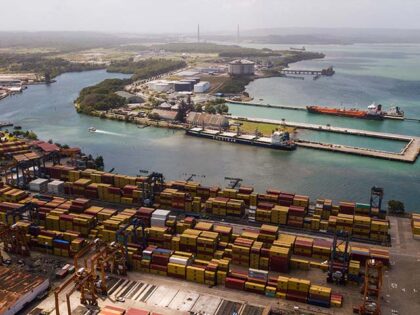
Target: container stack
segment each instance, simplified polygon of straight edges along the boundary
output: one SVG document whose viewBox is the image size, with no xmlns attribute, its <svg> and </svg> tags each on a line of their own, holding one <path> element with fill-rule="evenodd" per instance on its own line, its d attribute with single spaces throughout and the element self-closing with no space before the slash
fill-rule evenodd
<svg viewBox="0 0 420 315">
<path fill-rule="evenodd" d="M 355 206 L 355 213 L 359 215 L 365 216 L 369 216 L 371 211 L 370 212 L 371 208 L 369 204 L 360 203 L 356 203 Z"/>
<path fill-rule="evenodd" d="M 191 261 L 191 257 L 180 255 L 175 254 L 170 257 L 168 265 L 168 276 L 171 276 L 177 278 L 185 279 L 186 277 L 186 269 L 188 265 L 190 265 Z"/>
<path fill-rule="evenodd" d="M 235 239 L 234 244 L 232 247 L 232 263 L 236 265 L 247 267 L 249 267 L 250 261 L 250 251 L 254 241 L 252 240 L 241 237 L 239 237 Z"/>
<path fill-rule="evenodd" d="M 336 230 L 341 231 L 348 232 L 346 233 L 352 234 L 353 228 L 353 224 L 354 216 L 349 214 L 347 214 L 339 213 L 336 220 Z"/>
<path fill-rule="evenodd" d="M 354 218 L 354 222 L 352 231 L 352 235 L 356 237 L 368 239 L 370 235 L 371 225 L 371 218 L 367 216 L 359 215 L 355 215 Z M 357 203 L 356 206 L 358 205 Z"/>
<path fill-rule="evenodd" d="M 269 250 L 269 265 L 270 271 L 280 272 L 284 273 L 288 273 L 289 271 L 290 261 L 291 255 L 291 251 L 290 247 L 271 246 Z"/>
<path fill-rule="evenodd" d="M 263 245 L 263 243 L 261 242 L 255 241 L 252 246 L 250 252 L 250 267 L 254 269 L 262 269 L 267 270 L 267 268 L 260 267 L 261 252 Z"/>
<path fill-rule="evenodd" d="M 262 242 L 266 245 L 268 246 L 272 244 L 277 238 L 279 228 L 276 226 L 263 224 L 260 229 L 260 231 L 258 237 L 258 241 Z"/>
<path fill-rule="evenodd" d="M 249 268 L 247 281 L 245 283 L 245 290 L 251 292 L 259 294 L 265 294 L 266 285 L 268 281 L 268 272 L 263 270 L 254 269 L 250 269 Z"/>
<path fill-rule="evenodd" d="M 353 202 L 339 202 L 339 213 L 341 214 L 354 215 L 355 213 L 356 204 Z"/>
<path fill-rule="evenodd" d="M 271 215 L 273 207 L 274 209 L 274 204 L 269 202 L 259 202 L 258 207 L 256 210 L 255 215 L 255 220 L 259 222 L 271 223 Z"/>
<path fill-rule="evenodd" d="M 202 284 L 206 283 L 205 282 L 205 267 L 198 265 L 189 265 L 191 266 L 187 266 L 186 279 L 188 281 L 194 282 Z"/>
<path fill-rule="evenodd" d="M 191 229 L 186 229 L 180 236 L 180 250 L 185 252 L 196 253 L 197 249 L 197 241 L 199 236 L 201 235 L 202 231 Z"/>
<path fill-rule="evenodd" d="M 331 288 L 319 286 L 317 285 L 311 285 L 309 291 L 308 304 L 314 305 L 322 307 L 330 307 L 331 299 Z"/>
<path fill-rule="evenodd" d="M 293 278 L 289 278 L 288 282 L 287 289 L 286 299 L 289 300 L 303 303 L 307 303 L 307 300 L 309 291 L 311 284 L 312 283 L 308 280 Z"/>
<path fill-rule="evenodd" d="M 312 251 L 312 256 L 313 258 L 324 259 L 326 260 L 330 258 L 331 252 L 332 242 L 331 240 L 321 239 L 317 239 L 319 238 L 315 239 L 314 240 Z"/>
<path fill-rule="evenodd" d="M 203 231 L 197 238 L 197 253 L 198 257 L 203 259 L 210 260 L 212 259 L 217 248 L 218 242 L 218 237 L 219 239 L 218 233 L 206 231 Z"/>
<path fill-rule="evenodd" d="M 165 249 L 159 248 L 157 248 L 153 250 L 152 255 L 150 266 L 150 273 L 155 274 L 166 276 L 167 275 L 168 265 L 170 258 L 171 254 L 172 256 L 173 251 Z"/>
<path fill-rule="evenodd" d="M 156 226 L 157 227 L 164 227 L 166 226 L 166 222 L 169 216 L 170 212 L 169 210 L 157 209 L 152 214 L 151 218 L 150 223 L 152 227 Z"/>
<path fill-rule="evenodd" d="M 64 194 L 64 183 L 63 181 L 55 180 L 50 182 L 49 182 L 47 186 L 47 189 L 49 193 L 57 195 L 61 195 Z"/>
<path fill-rule="evenodd" d="M 150 227 L 151 225 L 151 221 L 152 215 L 155 210 L 154 208 L 142 207 L 136 211 L 136 216 L 145 223 L 146 226 Z"/>
<path fill-rule="evenodd" d="M 279 205 L 284 206 L 291 207 L 289 206 L 293 205 L 294 194 L 286 193 L 280 193 L 278 196 L 278 201 Z"/>
<path fill-rule="evenodd" d="M 46 193 L 48 190 L 48 179 L 45 179 L 39 178 L 34 180 L 29 183 L 29 188 L 30 190 L 35 192 Z"/>
<path fill-rule="evenodd" d="M 354 260 L 350 260 L 349 264 L 348 273 L 348 281 L 352 282 L 358 285 L 361 281 L 360 273 L 361 269 L 360 261 Z"/>
<path fill-rule="evenodd" d="M 390 228 L 388 220 L 374 219 L 372 219 L 371 224 L 370 239 L 383 242 L 387 240 L 389 236 L 389 228 Z"/>
<path fill-rule="evenodd" d="M 414 239 L 420 240 L 420 214 L 413 213 L 411 217 L 411 224 L 413 236 Z"/>
<path fill-rule="evenodd" d="M 296 206 L 290 206 L 289 208 L 288 215 L 288 219 L 287 224 L 293 227 L 302 228 L 305 214 L 305 209 L 304 207 Z"/>
<path fill-rule="evenodd" d="M 277 284 L 276 289 L 277 287 L 276 293 L 276 297 L 279 298 L 286 299 L 288 284 L 289 279 L 288 277 L 280 276 L 277 279 Z"/>
<path fill-rule="evenodd" d="M 313 247 L 314 241 L 312 238 L 304 237 L 297 237 L 294 243 L 294 254 L 301 256 L 310 257 L 312 256 Z"/>
<path fill-rule="evenodd" d="M 275 205 L 271 212 L 271 223 L 276 224 L 286 225 L 287 223 L 289 208 L 289 207 L 282 206 L 278 205 Z"/>
</svg>

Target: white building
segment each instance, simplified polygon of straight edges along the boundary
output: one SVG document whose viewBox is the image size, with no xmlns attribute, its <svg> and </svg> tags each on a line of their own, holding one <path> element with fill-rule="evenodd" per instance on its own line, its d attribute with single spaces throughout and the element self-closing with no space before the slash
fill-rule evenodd
<svg viewBox="0 0 420 315">
<path fill-rule="evenodd" d="M 243 59 L 244 60 L 235 60 L 229 63 L 228 68 L 228 73 L 231 75 L 253 75 L 255 71 L 255 63 L 251 61 Z"/>
<path fill-rule="evenodd" d="M 203 93 L 207 92 L 210 88 L 210 83 L 207 81 L 203 81 L 194 85 L 194 93 Z"/>
</svg>

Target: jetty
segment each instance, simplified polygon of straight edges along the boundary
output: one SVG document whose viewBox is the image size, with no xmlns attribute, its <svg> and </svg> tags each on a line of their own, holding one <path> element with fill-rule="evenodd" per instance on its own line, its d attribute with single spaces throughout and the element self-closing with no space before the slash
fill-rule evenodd
<svg viewBox="0 0 420 315">
<path fill-rule="evenodd" d="M 298 146 L 308 148 L 349 154 L 396 161 L 410 163 L 414 163 L 420 153 L 420 137 L 370 131 L 349 128 L 335 127 L 328 125 L 321 125 L 286 121 L 280 120 L 234 116 L 232 116 L 231 119 L 260 123 L 266 123 L 299 129 L 306 129 L 310 130 L 328 132 L 351 135 L 365 137 L 370 137 L 388 140 L 402 141 L 406 143 L 403 149 L 399 152 L 392 152 L 372 149 L 338 144 L 333 144 L 308 141 L 299 139 L 296 142 Z"/>
<path fill-rule="evenodd" d="M 297 69 L 284 69 L 280 71 L 280 73 L 285 75 L 289 74 L 296 75 L 304 75 L 323 76 L 331 76 L 335 74 L 333 67 L 328 67 L 328 68 L 320 70 L 311 70 L 305 69 L 301 70 Z"/>
<path fill-rule="evenodd" d="M 225 101 L 229 104 L 251 106 L 258 107 L 273 108 L 282 109 L 295 110 L 308 111 L 306 107 L 306 106 L 283 105 L 275 104 L 268 104 L 260 103 L 248 102 L 229 100 Z M 387 115 L 383 115 L 384 119 L 387 119 L 399 121 L 420 122 L 420 118 L 414 117 L 403 117 Z M 339 117 L 341 116 L 336 116 Z"/>
<path fill-rule="evenodd" d="M 284 105 L 278 105 L 266 104 L 247 102 L 237 101 L 231 100 L 227 100 L 227 103 L 241 105 L 253 106 L 258 107 L 274 108 L 283 109 L 296 110 L 307 111 L 306 106 L 302 106 Z"/>
</svg>

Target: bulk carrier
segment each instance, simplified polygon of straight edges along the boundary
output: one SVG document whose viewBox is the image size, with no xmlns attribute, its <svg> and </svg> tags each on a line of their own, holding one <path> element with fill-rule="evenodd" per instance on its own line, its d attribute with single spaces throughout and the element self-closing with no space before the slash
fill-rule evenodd
<svg viewBox="0 0 420 315">
<path fill-rule="evenodd" d="M 187 129 L 186 132 L 187 135 L 206 138 L 214 140 L 236 143 L 269 148 L 273 149 L 290 151 L 295 150 L 297 146 L 295 142 L 291 140 L 288 132 L 283 132 L 277 131 L 273 132 L 272 137 L 259 137 L 255 135 L 245 134 L 240 134 L 233 132 L 222 131 L 195 127 L 196 128 Z"/>
</svg>

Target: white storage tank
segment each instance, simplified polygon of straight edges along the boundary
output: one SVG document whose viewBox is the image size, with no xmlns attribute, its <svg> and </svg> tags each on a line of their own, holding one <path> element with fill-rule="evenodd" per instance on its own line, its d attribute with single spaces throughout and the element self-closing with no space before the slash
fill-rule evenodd
<svg viewBox="0 0 420 315">
<path fill-rule="evenodd" d="M 48 188 L 48 179 L 45 179 L 39 178 L 34 180 L 29 183 L 29 188 L 31 191 L 45 193 L 43 192 L 47 192 Z"/>
</svg>

